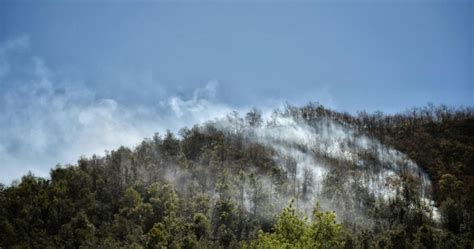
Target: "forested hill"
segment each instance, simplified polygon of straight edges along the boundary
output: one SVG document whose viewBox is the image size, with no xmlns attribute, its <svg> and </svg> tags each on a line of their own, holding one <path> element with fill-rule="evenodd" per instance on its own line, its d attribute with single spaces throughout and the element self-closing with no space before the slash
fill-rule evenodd
<svg viewBox="0 0 474 249">
<path fill-rule="evenodd" d="M 429 106 L 394 115 L 360 113 L 356 115 L 337 112 L 316 104 L 300 107 L 289 106 L 265 115 L 255 108 L 243 116 L 233 112 L 224 118 L 180 130 L 178 134 L 156 134 L 134 148 L 121 147 L 101 157 L 81 158 L 76 165 L 55 167 L 47 180 L 29 174 L 10 186 L 0 186 L 0 248 L 288 248 L 474 248 L 474 110 L 470 108 L 454 108 Z"/>
</svg>

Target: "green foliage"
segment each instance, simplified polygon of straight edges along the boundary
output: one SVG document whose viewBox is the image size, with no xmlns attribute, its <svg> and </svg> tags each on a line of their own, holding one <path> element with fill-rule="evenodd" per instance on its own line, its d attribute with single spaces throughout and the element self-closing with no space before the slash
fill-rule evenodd
<svg viewBox="0 0 474 249">
<path fill-rule="evenodd" d="M 202 239 L 200 238 L 205 238 L 208 236 L 210 227 L 210 224 L 208 219 L 204 214 L 200 213 L 196 213 L 193 218 L 193 224 L 192 228 L 197 239 L 198 240 Z"/>
<path fill-rule="evenodd" d="M 378 199 L 362 188 L 362 179 L 349 180 L 348 175 L 355 166 L 323 156 L 325 164 L 331 165 L 320 187 L 314 185 L 312 172 L 306 168 L 298 168 L 298 162 L 291 157 L 275 162 L 275 151 L 242 135 L 242 129 L 265 129 L 260 111 L 254 109 L 243 118 L 236 113 L 229 115 L 228 120 L 232 125 L 224 132 L 209 124 L 181 130 L 179 138 L 170 132 L 145 140 L 133 150 L 121 147 L 103 157 L 81 158 L 76 165 L 53 168 L 48 179 L 39 178 L 29 174 L 10 186 L 0 185 L 0 248 L 237 248 L 241 247 L 262 248 L 474 248 L 474 115 L 472 109 L 453 109 L 429 106 L 402 114 L 387 116 L 377 113 L 373 114 L 361 113 L 357 116 L 331 111 L 319 105 L 310 105 L 299 108 L 289 106 L 283 113 L 302 120 L 309 125 L 328 119 L 379 140 L 408 155 L 430 175 L 436 204 L 441 214 L 439 222 L 430 218 L 430 210 L 423 201 L 418 177 L 402 172 L 396 196 L 387 200 Z M 322 199 L 324 210 L 337 210 L 338 223 L 334 212 L 324 212 L 317 206 L 313 211 L 305 209 L 307 203 L 317 193 Z M 281 209 L 284 198 L 295 198 L 294 202 L 275 217 L 275 210 Z M 366 158 L 370 162 L 376 165 L 376 158 Z"/>
<path fill-rule="evenodd" d="M 290 204 L 278 217 L 272 233 L 259 232 L 257 240 L 250 243 L 250 248 L 343 248 L 345 244 L 345 236 L 343 226 L 337 223 L 334 212 L 325 212 L 319 211 L 319 205 L 317 205 L 313 212 L 313 216 L 311 222 L 302 214 L 297 212 Z"/>
</svg>

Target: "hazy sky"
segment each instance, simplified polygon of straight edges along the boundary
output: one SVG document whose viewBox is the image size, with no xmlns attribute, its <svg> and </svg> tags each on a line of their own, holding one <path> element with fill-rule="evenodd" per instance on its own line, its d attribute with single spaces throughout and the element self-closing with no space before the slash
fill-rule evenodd
<svg viewBox="0 0 474 249">
<path fill-rule="evenodd" d="M 395 112 L 414 106 L 422 106 L 429 102 L 453 105 L 474 105 L 474 1 L 394 1 L 228 1 L 224 3 L 191 1 L 21 1 L 0 0 L 0 168 L 0 182 L 9 182 L 29 170 L 40 175 L 47 175 L 50 168 L 57 163 L 72 163 L 81 155 L 100 153 L 105 149 L 112 149 L 121 144 L 133 145 L 155 131 L 172 130 L 224 114 L 231 110 L 244 110 L 251 106 L 266 108 L 283 103 L 303 104 L 309 101 L 316 101 L 339 110 L 354 112 L 362 109 Z"/>
</svg>

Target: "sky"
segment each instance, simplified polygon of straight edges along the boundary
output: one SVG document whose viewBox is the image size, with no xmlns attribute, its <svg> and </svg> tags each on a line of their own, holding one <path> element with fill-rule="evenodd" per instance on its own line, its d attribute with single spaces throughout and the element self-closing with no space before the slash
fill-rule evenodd
<svg viewBox="0 0 474 249">
<path fill-rule="evenodd" d="M 58 164 L 74 163 L 81 155 L 102 154 L 121 145 L 133 146 L 156 132 L 172 131 L 224 115 L 234 110 L 244 112 L 253 106 L 267 110 L 289 103 L 299 105 L 313 101 L 341 111 L 354 113 L 359 110 L 393 113 L 429 103 L 470 106 L 474 105 L 474 2 L 461 0 L 303 1 L 105 1 L 54 0 L 44 1 L 0 0 L 0 182 L 7 184 L 29 171 L 40 176 L 47 176 L 51 168 Z"/>
</svg>

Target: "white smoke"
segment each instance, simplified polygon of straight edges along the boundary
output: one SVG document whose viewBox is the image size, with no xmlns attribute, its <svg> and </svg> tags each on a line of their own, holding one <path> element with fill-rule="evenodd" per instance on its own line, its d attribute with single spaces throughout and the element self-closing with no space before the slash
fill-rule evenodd
<svg viewBox="0 0 474 249">
<path fill-rule="evenodd" d="M 281 113 L 266 111 L 264 115 L 266 124 L 262 127 L 250 128 L 236 112 L 224 118 L 233 108 L 221 103 L 214 101 L 218 84 L 215 80 L 211 81 L 202 89 L 195 89 L 190 98 L 185 98 L 173 95 L 158 101 L 156 106 L 129 106 L 110 98 L 100 98 L 80 82 L 70 82 L 59 78 L 41 59 L 29 54 L 29 40 L 27 36 L 0 44 L 0 164 L 2 172 L 0 182 L 7 183 L 30 171 L 39 176 L 47 177 L 51 167 L 58 163 L 74 163 L 80 155 L 103 154 L 104 150 L 113 150 L 121 145 L 134 146 L 157 131 L 163 133 L 167 128 L 175 132 L 183 127 L 201 123 L 218 118 L 214 125 L 226 131 L 243 134 L 249 140 L 270 147 L 276 152 L 274 159 L 283 169 L 289 158 L 296 163 L 296 177 L 300 186 L 306 169 L 312 172 L 314 191 L 312 198 L 301 205 L 309 207 L 313 205 L 312 201 L 319 198 L 318 194 L 324 180 L 332 166 L 327 163 L 327 158 L 345 162 L 349 165 L 357 165 L 359 176 L 347 180 L 347 189 L 354 182 L 362 182 L 364 187 L 372 194 L 383 199 L 389 199 L 396 195 L 400 188 L 396 183 L 403 171 L 419 176 L 421 184 L 422 201 L 432 206 L 430 195 L 431 186 L 428 178 L 419 167 L 405 155 L 343 125 L 323 119 L 311 124 Z M 375 158 L 379 167 L 372 168 L 365 158 L 363 152 Z M 265 186 L 270 184 L 271 180 L 262 176 L 260 179 Z"/>
<path fill-rule="evenodd" d="M 173 95 L 160 99 L 155 106 L 141 105 L 128 105 L 111 98 L 100 98 L 82 83 L 60 78 L 43 60 L 30 54 L 28 37 L 21 37 L 0 44 L 0 183 L 7 184 L 30 171 L 38 176 L 47 177 L 51 168 L 58 164 L 72 164 L 81 156 L 103 155 L 105 150 L 115 149 L 122 145 L 127 146 L 135 146 L 146 137 L 150 137 L 156 132 L 164 133 L 168 129 L 174 132 L 185 126 L 191 126 L 229 113 L 231 109 L 226 105 L 213 101 L 219 83 L 214 80 L 207 83 L 203 89 L 195 89 L 189 99 Z"/>
<path fill-rule="evenodd" d="M 322 117 L 310 124 L 301 119 L 277 111 L 270 113 L 263 113 L 265 126 L 253 127 L 245 124 L 244 120 L 236 114 L 230 115 L 226 118 L 214 121 L 212 125 L 223 131 L 242 135 L 250 141 L 258 143 L 270 148 L 275 152 L 274 161 L 278 163 L 281 169 L 288 170 L 286 165 L 289 158 L 296 164 L 297 190 L 296 196 L 287 196 L 280 201 L 280 205 L 286 205 L 290 198 L 300 199 L 301 185 L 304 180 L 304 172 L 310 170 L 312 177 L 313 195 L 306 201 L 297 201 L 296 206 L 306 212 L 310 213 L 316 201 L 324 201 L 320 191 L 329 172 L 333 167 L 345 167 L 341 170 L 353 173 L 345 173 L 344 192 L 349 193 L 353 192 L 352 185 L 357 182 L 370 194 L 380 201 L 385 201 L 395 198 L 403 189 L 401 178 L 403 174 L 413 175 L 419 180 L 420 190 L 420 200 L 429 210 L 427 215 L 431 215 L 434 220 L 439 220 L 439 214 L 431 198 L 431 183 L 426 173 L 414 162 L 401 152 L 382 144 L 378 141 L 358 132 L 350 127 Z M 321 203 L 329 209 L 336 210 L 340 213 L 347 212 L 337 208 L 329 203 Z M 330 160 L 334 160 L 341 163 L 335 166 Z"/>
</svg>

